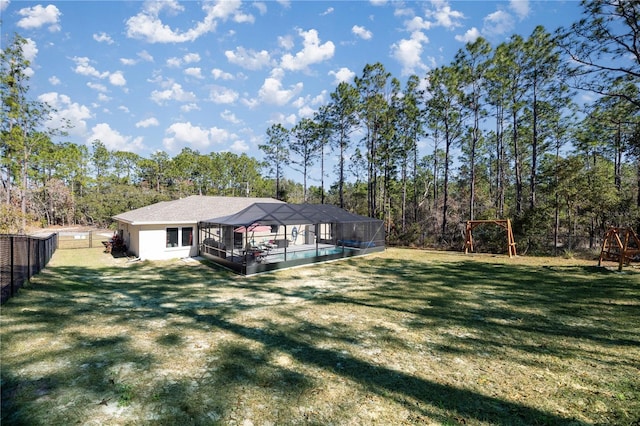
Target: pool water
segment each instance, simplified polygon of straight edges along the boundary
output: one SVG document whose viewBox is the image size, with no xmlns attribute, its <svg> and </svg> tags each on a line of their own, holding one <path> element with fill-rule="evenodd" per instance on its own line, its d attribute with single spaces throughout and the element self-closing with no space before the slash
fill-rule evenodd
<svg viewBox="0 0 640 426">
<path fill-rule="evenodd" d="M 334 254 L 338 254 L 342 253 L 342 247 L 328 247 L 326 248 L 319 248 L 316 255 L 316 250 L 296 251 L 292 252 L 288 252 L 286 257 L 287 261 L 309 258 L 320 256 L 325 256 Z M 271 255 L 267 258 L 269 262 L 279 262 L 284 261 L 284 254 L 278 254 L 276 255 Z M 345 252 L 350 250 L 345 248 Z"/>
</svg>

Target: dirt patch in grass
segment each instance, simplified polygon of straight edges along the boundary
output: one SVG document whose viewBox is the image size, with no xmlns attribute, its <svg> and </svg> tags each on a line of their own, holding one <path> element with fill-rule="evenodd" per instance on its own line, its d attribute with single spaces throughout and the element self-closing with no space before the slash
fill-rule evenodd
<svg viewBox="0 0 640 426">
<path fill-rule="evenodd" d="M 573 424 L 636 424 L 640 419 L 640 272 L 629 267 L 622 273 L 595 267 L 595 261 L 477 255 L 393 249 L 372 256 L 243 278 L 196 261 L 129 262 L 89 249 L 58 251 L 47 268 L 3 307 L 1 318 L 2 424 L 283 424 Z"/>
</svg>

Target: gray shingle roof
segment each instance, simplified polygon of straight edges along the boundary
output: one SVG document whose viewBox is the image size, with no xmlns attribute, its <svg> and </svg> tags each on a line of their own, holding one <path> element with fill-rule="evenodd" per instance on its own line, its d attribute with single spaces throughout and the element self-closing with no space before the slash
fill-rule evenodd
<svg viewBox="0 0 640 426">
<path fill-rule="evenodd" d="M 233 214 L 255 203 L 284 203 L 278 200 L 270 198 L 228 197 L 194 195 L 185 198 L 172 201 L 161 202 L 116 215 L 112 219 L 134 225 L 153 224 L 190 223 L 194 223 L 214 217 L 218 217 Z"/>
</svg>

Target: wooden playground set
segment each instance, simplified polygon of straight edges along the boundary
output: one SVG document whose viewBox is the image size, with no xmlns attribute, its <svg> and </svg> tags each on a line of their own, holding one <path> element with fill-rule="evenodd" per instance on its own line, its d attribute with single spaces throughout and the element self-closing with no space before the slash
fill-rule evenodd
<svg viewBox="0 0 640 426">
<path fill-rule="evenodd" d="M 602 266 L 602 261 L 612 261 L 618 263 L 618 270 L 621 271 L 624 265 L 629 265 L 631 261 L 636 261 L 640 260 L 640 239 L 632 227 L 611 227 L 605 234 L 603 241 L 599 258 L 598 266 Z M 464 252 L 467 254 L 474 251 L 474 247 L 473 230 L 480 225 L 493 224 L 501 227 L 505 229 L 507 238 L 507 252 L 510 258 L 516 256 L 516 244 L 514 238 L 510 219 L 497 219 L 495 220 L 470 220 L 466 221 Z"/>
<path fill-rule="evenodd" d="M 602 261 L 611 261 L 618 262 L 618 270 L 621 271 L 624 265 L 628 265 L 633 260 L 637 260 L 640 255 L 640 240 L 632 227 L 612 227 L 606 232 L 602 246 L 598 266 L 602 266 Z"/>
</svg>

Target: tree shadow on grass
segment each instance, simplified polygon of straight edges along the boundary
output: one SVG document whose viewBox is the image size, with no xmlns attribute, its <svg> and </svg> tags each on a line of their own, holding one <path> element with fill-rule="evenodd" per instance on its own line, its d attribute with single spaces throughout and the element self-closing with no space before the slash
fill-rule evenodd
<svg viewBox="0 0 640 426">
<path fill-rule="evenodd" d="M 540 268 L 515 265 L 498 265 L 475 262 L 461 262 L 451 265 L 434 264 L 414 262 L 409 263 L 394 259 L 377 259 L 375 263 L 361 267 L 362 273 L 376 276 L 381 284 L 373 291 L 366 294 L 358 294 L 353 298 L 340 295 L 328 297 L 327 302 L 351 303 L 387 309 L 394 309 L 424 316 L 432 316 L 481 327 L 487 321 L 492 328 L 494 320 L 511 320 L 509 327 L 553 336 L 591 339 L 602 343 L 633 346 L 640 346 L 640 331 L 629 333 L 628 328 L 619 333 L 628 336 L 624 339 L 610 337 L 618 324 L 613 322 L 603 324 L 598 322 L 601 316 L 608 316 L 610 308 L 625 314 L 617 319 L 624 328 L 640 318 L 640 313 L 634 303 L 627 306 L 615 305 L 616 301 L 627 299 L 632 300 L 638 297 L 640 290 L 629 287 L 628 282 L 606 273 L 591 274 L 592 267 L 544 267 Z M 562 322 L 570 317 L 587 319 L 588 325 Z M 593 275 L 585 281 L 585 275 Z"/>
<path fill-rule="evenodd" d="M 278 332 L 263 332 L 257 333 L 255 328 L 247 327 L 212 316 L 197 316 L 197 320 L 232 332 L 237 335 L 260 342 L 269 347 L 277 347 L 302 363 L 310 364 L 356 381 L 372 392 L 386 398 L 390 398 L 402 402 L 409 397 L 427 405 L 416 405 L 411 408 L 430 418 L 439 416 L 425 407 L 434 406 L 445 409 L 471 421 L 488 421 L 494 424 L 508 425 L 519 424 L 525 425 L 532 424 L 576 425 L 584 424 L 576 419 L 569 419 L 520 404 L 502 400 L 467 390 L 461 389 L 422 379 L 402 372 L 371 364 L 346 354 L 316 347 L 308 343 Z"/>
<path fill-rule="evenodd" d="M 486 421 L 495 424 L 582 424 L 576 420 L 527 406 L 429 380 L 408 373 L 369 363 L 354 356 L 315 345 L 312 336 L 333 333 L 332 339 L 352 344 L 357 342 L 348 330 L 308 323 L 306 338 L 282 331 L 282 326 L 273 322 L 249 327 L 233 320 L 235 315 L 256 308 L 256 304 L 233 298 L 224 301 L 215 298 L 218 287 L 233 287 L 255 292 L 275 292 L 282 296 L 310 300 L 309 289 L 267 287 L 277 276 L 242 279 L 183 266 L 157 270 L 147 265 L 137 265 L 124 269 L 119 267 L 87 269 L 75 267 L 56 267 L 49 271 L 49 278 L 10 302 L 9 320 L 2 323 L 26 325 L 54 336 L 86 317 L 99 315 L 107 325 L 125 324 L 133 318 L 148 320 L 173 318 L 181 320 L 182 327 L 203 330 L 222 330 L 249 342 L 258 343 L 262 349 L 239 343 L 225 344 L 215 348 L 211 363 L 202 374 L 212 373 L 222 390 L 214 402 L 208 401 L 190 385 L 194 378 L 184 378 L 160 383 L 157 389 L 132 389 L 148 402 L 169 403 L 175 410 L 160 415 L 150 423 L 177 422 L 188 424 L 206 411 L 213 422 L 227 415 L 238 389 L 248 384 L 285 394 L 293 388 L 300 392 L 313 386 L 313 378 L 273 364 L 269 355 L 275 351 L 283 352 L 299 362 L 355 381 L 369 391 L 404 405 L 419 416 L 448 421 L 437 409 L 444 409 L 471 422 Z M 612 339 L 608 333 L 617 326 L 580 326 L 578 330 L 553 318 L 558 313 L 565 315 L 578 308 L 583 313 L 607 298 L 617 298 L 626 288 L 613 282 L 605 288 L 603 280 L 585 283 L 565 278 L 565 274 L 533 268 L 464 263 L 455 267 L 376 259 L 376 263 L 351 263 L 364 275 L 372 277 L 376 283 L 374 291 L 349 294 L 313 296 L 311 303 L 321 305 L 349 304 L 405 312 L 423 320 L 408 325 L 420 328 L 433 317 L 467 327 L 496 329 L 502 327 L 554 337 L 576 337 L 595 340 L 603 344 L 638 345 L 638 335 L 631 334 L 628 339 Z M 105 361 L 105 355 L 118 351 L 117 365 L 130 364 L 142 372 L 153 368 L 154 355 L 139 353 L 125 337 L 115 336 L 93 339 L 78 335 L 71 347 L 45 357 L 63 359 L 68 354 L 85 351 L 77 365 L 61 367 L 59 373 L 48 373 L 37 379 L 24 380 L 19 372 L 21 368 L 42 360 L 28 359 L 2 367 L 2 419 L 14 424 L 38 424 L 37 412 L 42 397 L 74 387 L 84 390 L 86 408 L 60 409 L 60 418 L 70 414 L 85 422 L 94 408 L 106 398 L 120 398 L 127 387 L 117 386 L 113 362 Z M 183 335 L 173 331 L 155 341 L 161 345 L 179 348 L 184 344 Z M 468 347 L 469 351 L 481 344 L 489 350 L 505 343 L 486 336 Z M 3 347 L 20 338 L 20 327 L 2 331 Z M 83 371 L 87 377 L 69 383 L 70 370 Z M 526 309 L 543 308 L 542 313 L 527 313 Z M 389 338 L 395 337 L 397 345 L 402 346 L 402 338 L 389 334 Z M 519 344 L 520 352 L 536 349 Z M 495 321 L 518 319 L 499 326 Z M 434 287 L 425 292 L 425 284 Z M 481 294 L 474 296 L 476 287 Z"/>
</svg>

